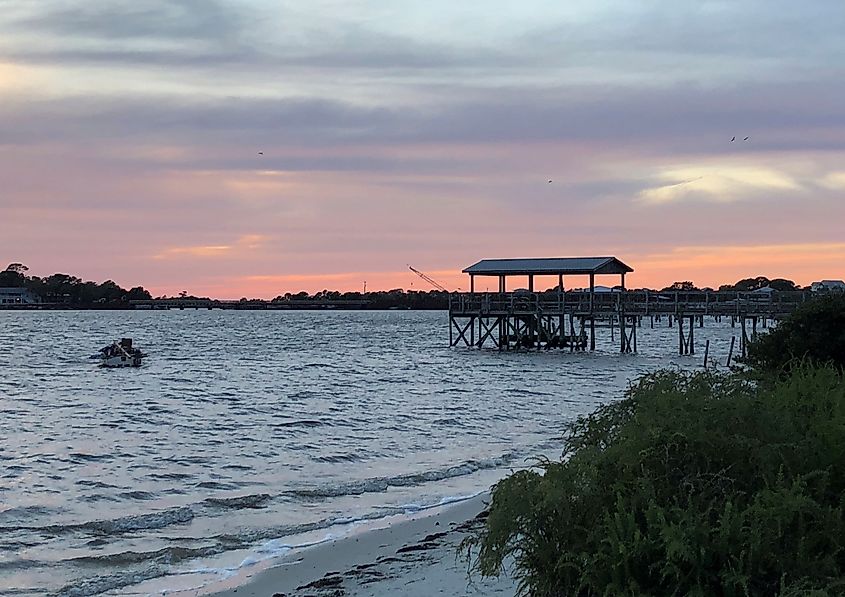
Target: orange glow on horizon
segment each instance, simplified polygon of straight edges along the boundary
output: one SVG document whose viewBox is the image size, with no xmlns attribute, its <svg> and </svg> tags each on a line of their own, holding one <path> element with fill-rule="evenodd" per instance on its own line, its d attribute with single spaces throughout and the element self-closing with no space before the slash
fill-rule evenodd
<svg viewBox="0 0 845 597">
<path fill-rule="evenodd" d="M 791 279 L 803 287 L 819 279 L 844 278 L 845 243 L 820 243 L 749 246 L 696 247 L 680 247 L 668 253 L 617 255 L 620 259 L 634 267 L 635 272 L 625 277 L 628 288 L 662 288 L 676 281 L 690 280 L 700 287 L 717 287 L 722 284 L 730 284 L 744 278 L 760 276 Z M 337 272 L 322 274 L 280 274 L 250 275 L 210 280 L 187 290 L 192 294 L 225 299 L 237 299 L 242 297 L 271 299 L 276 296 L 304 291 L 312 294 L 321 290 L 362 291 L 365 280 L 369 291 L 397 289 L 430 291 L 434 288 L 411 271 L 403 270 L 381 272 Z M 468 290 L 468 278 L 458 270 L 423 270 L 427 275 L 451 290 Z M 495 278 L 478 277 L 475 282 L 477 291 L 496 290 Z M 157 295 L 176 295 L 183 287 L 161 285 L 150 290 Z M 567 277 L 566 286 L 572 288 L 586 286 L 586 276 Z M 537 279 L 538 288 L 555 286 L 557 282 L 554 275 Z M 597 278 L 597 283 L 610 286 L 619 283 L 616 275 Z M 509 288 L 525 287 L 525 279 L 514 278 Z"/>
</svg>

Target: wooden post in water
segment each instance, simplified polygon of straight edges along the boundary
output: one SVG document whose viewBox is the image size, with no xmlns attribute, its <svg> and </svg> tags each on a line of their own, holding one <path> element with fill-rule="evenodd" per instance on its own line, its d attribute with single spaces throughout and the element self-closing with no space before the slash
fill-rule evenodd
<svg viewBox="0 0 845 597">
<path fill-rule="evenodd" d="M 590 315 L 590 350 L 595 351 L 595 328 L 594 305 L 595 283 L 595 274 L 590 272 L 590 295 L 589 299 Z"/>
<path fill-rule="evenodd" d="M 731 360 L 734 348 L 736 337 L 732 335 L 731 342 L 729 352 L 726 363 L 726 367 L 730 367 Z"/>
<path fill-rule="evenodd" d="M 628 339 L 626 333 L 625 308 L 624 302 L 625 288 L 625 273 L 621 273 L 621 284 L 620 282 L 621 289 L 618 295 L 618 307 L 620 327 L 620 352 L 630 352 L 630 350 L 626 350 Z"/>
<path fill-rule="evenodd" d="M 563 274 L 560 274 L 558 281 L 559 312 L 558 331 L 558 343 L 561 349 L 563 346 L 563 340 L 565 328 L 564 315 L 564 303 L 565 299 L 564 280 Z"/>
<path fill-rule="evenodd" d="M 689 328 L 688 349 L 688 354 L 693 355 L 695 354 L 694 341 L 694 327 L 695 329 L 694 320 L 695 316 L 691 316 L 689 324 L 690 324 Z"/>
<path fill-rule="evenodd" d="M 708 339 L 707 338 L 705 346 L 704 361 L 704 369 L 706 370 L 708 367 L 708 360 L 709 352 L 710 340 Z"/>
<path fill-rule="evenodd" d="M 636 326 L 633 330 L 633 349 L 634 353 L 637 353 L 638 349 L 637 348 L 637 337 Z"/>
</svg>

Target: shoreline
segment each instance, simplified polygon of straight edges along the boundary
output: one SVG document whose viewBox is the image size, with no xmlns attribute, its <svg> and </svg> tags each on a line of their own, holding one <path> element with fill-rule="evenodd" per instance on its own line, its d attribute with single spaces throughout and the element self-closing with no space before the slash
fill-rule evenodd
<svg viewBox="0 0 845 597">
<path fill-rule="evenodd" d="M 516 583 L 512 578 L 484 579 L 478 576 L 468 577 L 466 559 L 458 556 L 458 545 L 465 536 L 483 522 L 490 496 L 488 491 L 466 500 L 436 508 L 421 515 L 398 521 L 387 526 L 367 529 L 280 556 L 269 567 L 240 575 L 219 583 L 209 595 L 216 597 L 319 597 L 403 595 L 423 597 L 429 595 L 515 595 Z"/>
</svg>

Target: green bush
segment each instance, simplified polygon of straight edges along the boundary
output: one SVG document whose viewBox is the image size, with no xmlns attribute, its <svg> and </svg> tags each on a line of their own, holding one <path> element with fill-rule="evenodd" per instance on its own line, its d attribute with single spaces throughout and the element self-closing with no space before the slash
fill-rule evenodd
<svg viewBox="0 0 845 597">
<path fill-rule="evenodd" d="M 837 369 L 802 365 L 784 379 L 764 387 L 732 374 L 661 372 L 644 377 L 619 401 L 602 407 L 569 426 L 566 453 L 561 461 L 542 461 L 535 469 L 518 471 L 494 486 L 487 524 L 463 544 L 481 575 L 498 575 L 509 562 L 520 583 L 520 593 L 536 597 L 614 595 L 806 595 L 845 594 L 845 381 Z"/>
<path fill-rule="evenodd" d="M 744 361 L 758 371 L 786 370 L 797 360 L 805 359 L 818 363 L 832 363 L 840 367 L 845 367 L 845 294 L 837 293 L 807 302 L 778 324 L 776 328 L 749 344 L 748 356 Z"/>
</svg>

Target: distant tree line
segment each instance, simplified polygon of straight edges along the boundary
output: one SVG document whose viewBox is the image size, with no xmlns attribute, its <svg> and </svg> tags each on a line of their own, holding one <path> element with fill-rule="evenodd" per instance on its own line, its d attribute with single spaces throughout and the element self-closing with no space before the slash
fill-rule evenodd
<svg viewBox="0 0 845 597">
<path fill-rule="evenodd" d="M 62 273 L 58 273 L 45 277 L 31 276 L 27 275 L 28 267 L 20 263 L 12 263 L 4 271 L 0 271 L 0 287 L 10 288 L 25 288 L 45 303 L 59 303 L 77 307 L 90 306 L 98 306 L 119 307 L 128 305 L 130 300 L 143 300 L 152 298 L 149 292 L 140 286 L 126 290 L 110 279 L 99 284 L 91 281 L 84 281 L 78 277 Z"/>
<path fill-rule="evenodd" d="M 61 273 L 57 273 L 43 278 L 27 275 L 28 267 L 20 263 L 12 263 L 4 271 L 0 271 L 0 287 L 25 288 L 46 303 L 57 303 L 80 307 L 91 306 L 103 306 L 115 308 L 129 305 L 132 300 L 152 300 L 151 294 L 141 286 L 125 289 L 110 279 L 101 283 L 85 281 L 78 277 Z M 272 299 L 271 303 L 287 303 L 294 307 L 298 303 L 359 303 L 358 308 L 378 310 L 385 309 L 440 310 L 448 308 L 450 292 L 437 290 L 423 291 L 397 288 L 385 291 L 361 292 L 345 292 L 324 290 L 311 294 L 305 291 L 280 295 Z M 758 276 L 719 286 L 719 291 L 752 291 L 767 287 L 780 291 L 803 290 L 791 280 Z M 690 281 L 678 281 L 660 290 L 664 292 L 677 291 L 714 291 L 708 287 L 700 288 Z M 189 295 L 187 291 L 183 291 L 170 298 L 208 300 L 208 298 Z M 266 302 L 259 299 L 248 299 L 244 297 L 240 302 Z M 165 295 L 157 298 L 169 298 Z"/>
<path fill-rule="evenodd" d="M 364 308 L 376 310 L 387 309 L 438 310 L 448 309 L 449 299 L 449 293 L 437 290 L 426 291 L 406 290 L 398 288 L 386 291 L 363 292 L 344 292 L 324 290 L 310 295 L 304 291 L 295 294 L 287 293 L 278 296 L 272 299 L 272 303 L 287 303 L 323 301 L 328 302 L 366 302 Z"/>
<path fill-rule="evenodd" d="M 754 278 L 747 278 L 740 280 L 734 284 L 726 284 L 719 286 L 718 291 L 743 291 L 745 292 L 758 290 L 767 287 L 777 291 L 798 291 L 803 289 L 791 280 L 780 278 L 770 279 L 763 276 L 759 276 Z M 660 291 L 697 291 L 701 290 L 710 291 L 715 290 L 708 287 L 700 288 L 690 281 L 681 281 L 671 284 Z"/>
</svg>

